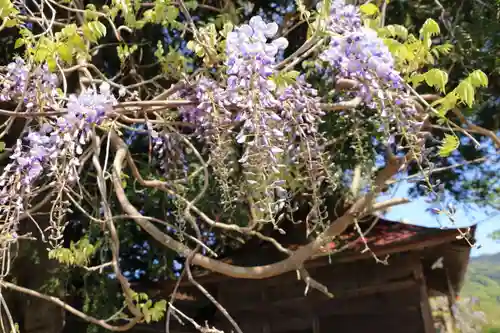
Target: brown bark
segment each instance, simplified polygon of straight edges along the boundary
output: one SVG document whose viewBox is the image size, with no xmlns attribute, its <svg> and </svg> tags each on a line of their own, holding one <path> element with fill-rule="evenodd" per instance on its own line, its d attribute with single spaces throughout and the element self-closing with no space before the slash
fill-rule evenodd
<svg viewBox="0 0 500 333">
<path fill-rule="evenodd" d="M 122 173 L 123 165 L 126 159 L 132 171 L 134 177 L 144 186 L 157 188 L 161 190 L 166 190 L 165 184 L 161 181 L 143 179 L 129 155 L 126 144 L 114 133 L 110 133 L 112 142 L 116 151 L 112 175 L 115 193 L 122 208 L 139 226 L 156 240 L 165 246 L 187 257 L 192 256 L 192 264 L 202 267 L 211 271 L 236 278 L 251 279 L 264 279 L 299 269 L 304 263 L 317 253 L 327 240 L 340 234 L 370 209 L 376 196 L 384 186 L 386 181 L 393 177 L 406 162 L 406 157 L 401 159 L 391 159 L 384 169 L 380 171 L 375 181 L 373 190 L 358 200 L 344 215 L 337 219 L 321 234 L 314 240 L 293 252 L 288 258 L 272 264 L 254 267 L 245 267 L 232 265 L 197 253 L 193 254 L 191 249 L 164 233 L 148 220 L 143 218 L 139 212 L 129 201 L 121 184 L 120 174 Z"/>
</svg>

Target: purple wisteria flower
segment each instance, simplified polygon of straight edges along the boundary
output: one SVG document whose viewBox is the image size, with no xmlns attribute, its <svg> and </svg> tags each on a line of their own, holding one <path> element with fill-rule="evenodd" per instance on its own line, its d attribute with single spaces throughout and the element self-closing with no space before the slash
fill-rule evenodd
<svg viewBox="0 0 500 333">
<path fill-rule="evenodd" d="M 79 156 L 83 153 L 83 147 L 88 143 L 94 126 L 101 124 L 116 102 L 107 84 L 102 84 L 99 93 L 90 89 L 84 90 L 79 96 L 71 95 L 63 111 L 67 111 L 64 115 L 56 117 L 48 117 L 31 127 L 24 138 L 17 140 L 10 157 L 11 161 L 0 176 L 0 219 L 15 229 L 20 214 L 26 210 L 37 186 L 37 181 L 44 177 L 53 178 L 57 175 L 58 181 L 73 182 L 78 179 L 77 168 L 80 164 Z M 23 62 L 18 59 L 8 66 L 8 75 L 9 81 L 4 82 L 2 89 L 3 95 L 6 99 L 15 101 L 24 95 L 20 91 L 30 91 L 33 95 L 24 94 L 25 107 L 24 111 L 36 112 L 50 105 L 41 103 L 35 98 L 29 96 L 45 96 L 54 105 L 58 104 L 54 77 L 45 66 L 35 69 L 33 75 Z"/>
<path fill-rule="evenodd" d="M 192 87 L 180 93 L 179 97 L 198 101 L 195 106 L 179 108 L 183 121 L 194 124 L 196 136 L 207 144 L 212 158 L 215 177 L 222 182 L 229 182 L 228 177 L 237 172 L 243 176 L 243 182 L 239 182 L 230 194 L 228 200 L 237 201 L 243 199 L 234 193 L 251 194 L 257 220 L 271 222 L 276 211 L 282 208 L 289 196 L 286 179 L 290 164 L 311 170 L 307 181 L 314 182 L 324 168 L 316 164 L 321 159 L 323 138 L 318 129 L 323 113 L 320 108 L 316 90 L 307 84 L 304 77 L 300 76 L 293 82 L 278 86 L 275 79 L 279 74 L 275 68 L 278 54 L 288 46 L 288 41 L 284 38 L 273 39 L 279 29 L 276 23 L 266 23 L 260 16 L 254 16 L 248 23 L 237 27 L 226 36 L 226 78 L 222 83 L 202 76 Z"/>
<path fill-rule="evenodd" d="M 394 60 L 388 48 L 378 36 L 374 30 L 367 28 L 360 28 L 359 30 L 347 33 L 340 36 L 332 36 L 330 46 L 321 56 L 322 59 L 330 63 L 340 71 L 340 75 L 357 79 L 366 84 L 371 86 L 388 85 L 397 88 L 401 86 L 401 79 L 398 72 L 394 68 Z"/>
<path fill-rule="evenodd" d="M 26 64 L 22 58 L 17 58 L 7 66 L 7 72 L 2 78 L 0 86 L 0 101 L 17 101 L 21 97 L 26 111 L 35 111 L 39 108 L 55 108 L 57 95 L 56 88 L 58 84 L 57 76 L 49 72 L 46 64 L 38 67 L 33 70 L 30 65 Z"/>
<path fill-rule="evenodd" d="M 387 97 L 384 92 L 389 88 L 394 88 L 398 89 L 402 87 L 402 79 L 394 67 L 394 59 L 388 48 L 373 29 L 361 26 L 361 15 L 356 6 L 344 4 L 343 0 L 336 0 L 332 5 L 329 18 L 327 22 L 327 30 L 331 35 L 329 47 L 320 55 L 320 59 L 326 62 L 339 72 L 338 76 L 355 79 L 360 82 L 359 94 L 367 103 L 371 103 L 373 98 L 383 99 Z"/>
<path fill-rule="evenodd" d="M 358 84 L 356 93 L 362 100 L 367 107 L 378 110 L 383 122 L 380 128 L 380 132 L 388 132 L 391 127 L 414 137 L 406 139 L 417 145 L 422 145 L 425 141 L 415 135 L 419 130 L 422 123 L 415 120 L 416 110 L 406 89 L 403 79 L 395 68 L 395 61 L 389 49 L 373 29 L 361 26 L 361 14 L 358 8 L 352 5 L 345 4 L 344 0 L 334 0 L 330 8 L 330 14 L 326 23 L 326 30 L 331 35 L 329 47 L 319 57 L 326 65 L 326 73 L 336 73 L 338 78 L 346 78 L 356 80 Z"/>
<path fill-rule="evenodd" d="M 177 178 L 182 178 L 186 179 L 189 169 L 188 162 L 185 150 L 185 144 L 181 138 L 179 133 L 171 133 L 167 131 L 157 132 L 150 123 L 146 123 L 151 137 L 156 160 L 158 161 L 160 170 L 161 170 L 163 175 L 168 179 Z"/>
<path fill-rule="evenodd" d="M 335 0 L 330 3 L 330 11 L 327 23 L 327 29 L 335 33 L 342 34 L 348 32 L 352 32 L 356 31 L 362 27 L 362 23 L 360 13 L 358 7 L 349 4 L 345 4 L 345 0 Z M 317 6 L 318 11 L 321 11 L 323 3 L 321 1 Z"/>
</svg>

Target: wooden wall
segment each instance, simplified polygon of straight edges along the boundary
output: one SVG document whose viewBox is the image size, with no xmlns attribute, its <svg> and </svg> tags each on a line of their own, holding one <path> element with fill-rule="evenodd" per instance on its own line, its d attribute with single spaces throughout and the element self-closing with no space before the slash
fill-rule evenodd
<svg viewBox="0 0 500 333">
<path fill-rule="evenodd" d="M 291 273 L 275 278 L 263 280 L 226 280 L 217 288 L 210 288 L 219 301 L 239 324 L 244 333 L 389 333 L 393 332 L 418 333 L 434 333 L 432 320 L 422 268 L 418 254 L 407 254 L 391 257 L 388 265 L 378 264 L 372 259 L 342 264 L 330 265 L 309 269 L 310 276 L 328 287 L 335 296 L 333 300 L 313 289 L 304 297 L 305 283 L 297 279 L 296 273 Z M 228 333 L 233 331 L 221 313 L 217 312 L 209 323 Z M 165 332 L 164 322 L 153 327 L 140 326 L 133 329 L 131 333 Z M 177 325 L 171 329 L 171 333 L 197 332 L 188 325 L 182 328 Z M 186 314 L 195 315 L 193 311 L 185 306 Z M 176 307 L 183 310 L 183 302 L 176 302 Z"/>
<path fill-rule="evenodd" d="M 272 279 L 257 281 L 230 280 L 219 290 L 218 299 L 230 312 L 233 317 L 241 326 L 243 332 L 284 333 L 322 333 L 401 332 L 412 333 L 431 332 L 428 313 L 425 282 L 421 273 L 420 260 L 415 256 L 404 255 L 390 258 L 388 266 L 378 264 L 372 259 L 343 264 L 325 266 L 309 270 L 311 276 L 328 287 L 336 298 L 330 299 L 316 290 L 312 290 L 304 297 L 305 284 L 292 273 Z M 219 316 L 218 320 L 221 324 L 226 322 Z M 227 329 L 229 333 L 231 328 L 223 324 Z"/>
</svg>

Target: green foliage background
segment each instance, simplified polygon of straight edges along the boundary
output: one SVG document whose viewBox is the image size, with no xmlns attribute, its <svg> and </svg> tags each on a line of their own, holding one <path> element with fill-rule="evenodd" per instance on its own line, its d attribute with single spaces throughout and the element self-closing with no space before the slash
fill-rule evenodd
<svg viewBox="0 0 500 333">
<path fill-rule="evenodd" d="M 461 297 L 477 297 L 479 300 L 479 308 L 486 313 L 490 324 L 486 327 L 484 332 L 492 333 L 496 332 L 500 332 L 500 253 L 493 255 L 485 255 L 471 259 L 466 277 L 465 283 L 461 292 Z"/>
</svg>

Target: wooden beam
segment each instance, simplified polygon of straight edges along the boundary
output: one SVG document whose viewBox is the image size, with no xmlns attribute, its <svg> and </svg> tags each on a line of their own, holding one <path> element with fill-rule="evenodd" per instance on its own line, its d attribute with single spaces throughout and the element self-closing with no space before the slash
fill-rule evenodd
<svg viewBox="0 0 500 333">
<path fill-rule="evenodd" d="M 260 315 L 272 313 L 274 311 L 299 308 L 308 309 L 318 308 L 318 311 L 326 310 L 332 311 L 330 305 L 335 304 L 336 306 L 347 300 L 351 302 L 366 296 L 395 292 L 405 293 L 404 291 L 418 286 L 415 279 L 411 278 L 407 280 L 387 283 L 374 286 L 365 287 L 345 292 L 337 295 L 332 299 L 327 298 L 326 296 L 315 291 L 308 295 L 278 300 L 271 302 L 265 302 L 258 304 L 253 303 L 249 304 L 244 302 L 239 306 L 234 305 L 230 307 L 233 313 L 248 312 L 252 312 Z M 344 310 L 340 305 L 339 309 L 343 309 L 340 313 Z M 380 309 L 383 313 L 386 309 Z"/>
<path fill-rule="evenodd" d="M 320 321 L 318 317 L 319 316 L 314 316 L 312 324 L 312 332 L 315 333 L 321 333 L 320 326 Z"/>
<path fill-rule="evenodd" d="M 336 298 L 341 298 L 365 296 L 372 294 L 378 293 L 382 293 L 391 291 L 395 291 L 409 288 L 415 284 L 415 280 L 401 280 L 403 281 L 391 282 L 364 287 L 361 287 L 357 289 L 344 292 L 337 295 L 336 294 Z"/>
<path fill-rule="evenodd" d="M 447 323 L 447 328 L 449 332 L 453 332 L 456 326 L 455 318 L 453 314 L 453 307 L 456 301 L 457 295 L 456 295 L 450 279 L 449 272 L 448 268 L 446 266 L 444 269 L 445 271 L 447 283 L 448 290 L 447 299 L 448 306 L 449 316 Z"/>
<path fill-rule="evenodd" d="M 436 331 L 434 325 L 434 320 L 432 314 L 427 287 L 422 265 L 419 259 L 415 266 L 415 278 L 420 287 L 420 309 L 425 333 L 435 333 Z"/>
</svg>

